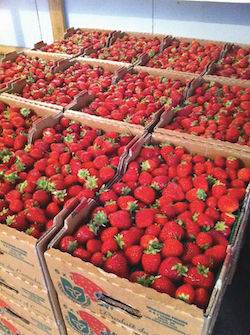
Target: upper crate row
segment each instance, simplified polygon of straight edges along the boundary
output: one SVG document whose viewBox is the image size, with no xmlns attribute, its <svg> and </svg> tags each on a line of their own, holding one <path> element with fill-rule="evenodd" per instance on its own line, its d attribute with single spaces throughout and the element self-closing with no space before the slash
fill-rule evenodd
<svg viewBox="0 0 250 335">
<path fill-rule="evenodd" d="M 223 141 L 223 145 L 230 146 L 234 143 L 249 146 L 249 96 L 250 90 L 248 81 L 240 81 L 240 87 L 237 80 L 226 78 L 216 77 L 216 81 L 211 81 L 212 76 L 201 76 L 194 74 L 135 66 L 118 62 L 103 61 L 94 59 L 81 57 L 70 59 L 61 59 L 61 55 L 30 51 L 9 54 L 4 58 L 1 66 L 6 80 L 10 80 L 2 90 L 15 99 L 32 101 L 36 104 L 63 111 L 70 110 L 78 116 L 87 114 L 97 120 L 111 120 L 114 127 L 122 125 L 129 131 L 135 128 L 151 132 L 155 127 L 164 132 L 171 132 L 176 136 L 200 136 L 206 140 Z"/>
<path fill-rule="evenodd" d="M 248 80 L 250 79 L 249 56 L 250 49 L 248 45 L 238 45 L 220 41 L 213 41 L 190 38 L 176 37 L 169 35 L 132 32 L 126 32 L 83 28 L 79 29 L 69 28 L 66 32 L 63 40 L 47 44 L 42 41 L 35 44 L 34 50 L 53 53 L 66 54 L 70 55 L 74 57 L 79 56 L 116 61 L 156 68 L 202 74 L 210 74 L 221 76 Z"/>
</svg>

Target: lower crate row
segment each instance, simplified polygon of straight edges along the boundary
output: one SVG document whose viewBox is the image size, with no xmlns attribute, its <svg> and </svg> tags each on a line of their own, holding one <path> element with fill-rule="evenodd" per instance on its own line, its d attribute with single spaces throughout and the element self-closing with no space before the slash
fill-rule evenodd
<svg viewBox="0 0 250 335">
<path fill-rule="evenodd" d="M 208 307 L 205 312 L 201 309 L 165 295 L 105 272 L 89 263 L 57 250 L 60 240 L 64 234 L 73 232 L 79 223 L 86 223 L 94 203 L 84 199 L 79 203 L 78 199 L 58 214 L 54 220 L 54 225 L 38 240 L 5 225 L 0 224 L 0 290 L 3 300 L 1 309 L 3 318 L 2 327 L 6 326 L 6 321 L 12 321 L 14 325 L 19 326 L 21 334 L 66 334 L 68 328 L 68 334 L 130 334 L 128 333 L 157 335 L 166 333 L 175 335 L 179 333 L 190 335 L 210 334 L 219 309 L 220 303 L 229 280 L 241 244 L 242 238 L 249 214 L 249 192 L 247 192 L 239 219 L 236 223 L 231 237 L 231 246 L 228 246 L 225 260 L 215 284 Z M 208 158 L 213 159 L 218 155 L 227 157 L 235 154 L 241 156 L 241 151 L 228 150 L 219 145 L 215 147 L 211 145 L 184 138 L 159 134 L 148 135 L 134 132 L 141 137 L 135 139 L 130 145 L 117 174 L 115 181 L 119 180 L 125 172 L 129 163 L 135 159 L 143 146 L 161 143 L 168 141 L 176 146 L 181 145 L 190 153 L 204 154 Z M 44 128 L 48 126 L 53 118 L 47 118 L 37 124 L 32 134 L 33 138 L 38 138 Z M 91 126 L 112 129 L 112 123 L 99 124 L 92 121 Z M 250 158 L 246 152 L 243 156 L 243 162 L 248 166 Z M 89 119 L 83 117 L 84 123 Z M 53 123 L 58 122 L 55 117 Z M 92 293 L 90 287 L 94 287 Z"/>
</svg>

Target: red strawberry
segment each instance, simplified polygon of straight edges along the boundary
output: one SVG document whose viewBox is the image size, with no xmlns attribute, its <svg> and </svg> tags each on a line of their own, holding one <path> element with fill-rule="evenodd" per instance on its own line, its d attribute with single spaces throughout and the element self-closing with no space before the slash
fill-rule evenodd
<svg viewBox="0 0 250 335">
<path fill-rule="evenodd" d="M 183 276 L 185 276 L 188 270 L 189 269 L 185 266 L 184 266 L 182 262 L 179 258 L 175 257 L 166 257 L 161 263 L 158 272 L 161 276 L 165 276 L 174 281 L 178 281 L 182 279 Z"/>
<path fill-rule="evenodd" d="M 131 265 L 132 266 L 138 265 L 140 263 L 143 252 L 143 250 L 141 246 L 135 245 L 131 245 L 133 246 L 128 247 L 125 252 L 126 257 Z"/>
<path fill-rule="evenodd" d="M 226 158 L 226 167 L 228 168 L 232 168 L 236 170 L 240 169 L 239 168 L 239 160 L 236 158 L 232 156 L 230 156 Z"/>
<path fill-rule="evenodd" d="M 186 234 L 187 238 L 193 240 L 197 237 L 200 232 L 200 228 L 197 222 L 196 222 L 191 219 L 186 219 L 185 222 Z"/>
<path fill-rule="evenodd" d="M 199 213 L 203 213 L 205 209 L 206 206 L 204 201 L 200 200 L 197 199 L 190 203 L 189 207 L 191 212 L 193 213 L 191 214 Z"/>
<path fill-rule="evenodd" d="M 83 260 L 84 261 L 89 261 L 91 257 L 91 253 L 89 251 L 82 247 L 80 247 L 76 248 L 73 252 L 73 256 L 76 257 L 77 257 Z"/>
<path fill-rule="evenodd" d="M 195 291 L 195 296 L 194 303 L 200 308 L 205 309 L 207 306 L 209 300 L 209 296 L 208 291 L 207 289 L 200 287 L 202 288 L 197 288 Z"/>
<path fill-rule="evenodd" d="M 156 274 L 160 265 L 161 261 L 161 257 L 160 253 L 154 250 L 149 248 L 148 250 L 144 251 L 144 253 L 142 256 L 141 262 L 143 267 L 144 271 L 149 274 Z"/>
<path fill-rule="evenodd" d="M 24 231 L 28 228 L 28 224 L 26 220 L 25 221 L 25 217 L 21 211 L 19 214 L 12 215 L 8 215 L 6 219 L 6 224 L 10 227 L 16 229 L 20 231 Z"/>
<path fill-rule="evenodd" d="M 149 208 L 144 208 L 146 209 L 142 209 L 136 212 L 135 219 L 136 226 L 139 228 L 144 228 L 148 227 L 152 225 L 154 221 L 154 210 Z"/>
<path fill-rule="evenodd" d="M 189 269 L 184 278 L 184 282 L 191 285 L 195 287 L 211 288 L 214 283 L 214 276 L 212 272 L 209 269 L 202 265 L 197 265 L 199 266 L 189 268 Z"/>
<path fill-rule="evenodd" d="M 226 255 L 226 246 L 222 245 L 216 245 L 209 248 L 205 251 L 205 255 L 211 257 L 213 259 L 213 263 L 216 265 L 220 264 L 225 259 Z"/>
<path fill-rule="evenodd" d="M 131 225 L 131 218 L 129 212 L 125 210 L 119 210 L 119 211 L 112 213 L 111 212 L 108 216 L 111 226 L 116 227 L 120 229 L 129 229 Z"/>
<path fill-rule="evenodd" d="M 223 195 L 227 193 L 227 190 L 226 185 L 219 181 L 217 181 L 213 184 L 212 189 L 212 195 L 218 199 Z"/>
<path fill-rule="evenodd" d="M 129 195 L 124 195 L 126 196 L 120 196 L 117 201 L 117 203 L 120 208 L 120 209 L 129 211 L 131 212 L 136 210 L 137 208 L 137 202 L 135 198 Z"/>
<path fill-rule="evenodd" d="M 241 168 L 240 170 L 239 168 L 237 175 L 238 179 L 242 180 L 246 182 L 250 182 L 250 169 L 248 168 Z"/>
<path fill-rule="evenodd" d="M 218 208 L 223 212 L 227 212 L 231 213 L 236 211 L 239 207 L 239 200 L 234 197 L 230 195 L 223 195 L 218 201 Z"/>
<path fill-rule="evenodd" d="M 183 251 L 183 247 L 180 241 L 174 238 L 168 238 L 164 241 L 164 245 L 161 251 L 162 256 L 163 258 L 172 256 L 176 257 L 180 257 L 182 255 Z"/>
<path fill-rule="evenodd" d="M 106 272 L 113 273 L 120 277 L 125 278 L 129 277 L 128 276 L 128 264 L 125 255 L 121 252 L 114 254 L 108 258 L 107 259 L 104 264 L 104 269 Z"/>
<path fill-rule="evenodd" d="M 207 195 L 205 191 L 203 189 L 197 188 L 199 189 L 195 188 L 193 188 L 187 192 L 185 196 L 186 198 L 186 200 L 190 201 L 188 202 L 193 202 L 193 201 L 198 199 L 199 200 L 206 200 Z"/>
<path fill-rule="evenodd" d="M 135 198 L 148 205 L 153 204 L 155 200 L 156 194 L 154 190 L 150 187 L 149 186 L 145 186 L 141 185 L 134 190 L 134 194 Z"/>
<path fill-rule="evenodd" d="M 236 217 L 234 214 L 230 213 L 222 212 L 220 216 L 220 220 L 224 222 L 225 222 L 226 225 L 230 227 L 235 223 Z"/>
<path fill-rule="evenodd" d="M 184 192 L 182 190 L 181 186 L 176 183 L 172 182 L 170 182 L 164 190 L 162 194 L 170 197 L 171 198 L 175 201 L 180 201 L 184 200 L 185 196 L 184 197 Z"/>
<path fill-rule="evenodd" d="M 26 217 L 29 221 L 33 223 L 37 223 L 43 225 L 45 225 L 47 222 L 48 221 L 45 215 L 45 211 L 40 208 L 36 207 L 31 207 L 27 209 Z"/>
<path fill-rule="evenodd" d="M 73 253 L 76 249 L 78 245 L 76 238 L 72 236 L 67 235 L 63 237 L 60 242 L 59 247 L 61 251 L 66 252 Z"/>
<path fill-rule="evenodd" d="M 184 178 L 192 174 L 192 164 L 191 162 L 183 161 L 177 166 L 177 173 L 178 177 L 183 178 Z"/>
<path fill-rule="evenodd" d="M 95 238 L 95 234 L 90 228 L 88 225 L 83 225 L 85 226 L 81 226 L 76 232 L 74 236 L 75 236 L 75 238 L 79 244 L 85 243 L 89 240 Z"/>
<path fill-rule="evenodd" d="M 91 239 L 87 241 L 86 245 L 86 249 L 92 254 L 101 250 L 101 241 L 96 239 Z"/>
<path fill-rule="evenodd" d="M 181 300 L 182 300 L 187 303 L 192 304 L 194 300 L 195 296 L 195 291 L 192 285 L 188 284 L 184 284 L 177 288 L 177 289 L 175 293 L 175 297 Z"/>
<path fill-rule="evenodd" d="M 192 264 L 196 266 L 198 265 L 202 265 L 206 267 L 211 268 L 213 267 L 213 259 L 210 257 L 204 254 L 199 254 L 195 256 L 192 259 Z"/>
<path fill-rule="evenodd" d="M 198 176 L 193 179 L 193 184 L 195 188 L 205 190 L 203 191 L 207 192 L 209 188 L 207 180 L 205 176 L 201 175 Z"/>
<path fill-rule="evenodd" d="M 161 293 L 165 293 L 168 294 L 173 297 L 175 293 L 176 288 L 175 287 L 175 286 L 170 279 L 164 276 L 160 276 L 160 278 L 159 279 L 158 276 L 153 280 L 151 287 Z"/>
<path fill-rule="evenodd" d="M 184 230 L 177 222 L 173 221 L 168 221 L 163 227 L 161 232 L 159 236 L 159 240 L 162 242 L 163 242 L 168 238 L 176 238 L 180 240 L 183 239 L 183 238 L 185 234 Z"/>
<path fill-rule="evenodd" d="M 109 253 L 113 253 L 117 251 L 118 251 L 119 247 L 117 241 L 113 238 L 108 238 L 110 239 L 106 239 L 103 243 L 101 247 L 101 251 L 105 256 L 109 251 Z"/>
<path fill-rule="evenodd" d="M 214 222 L 212 218 L 206 214 L 205 213 L 201 213 L 199 214 L 198 214 L 197 218 L 197 222 L 199 226 L 205 228 L 203 229 L 209 230 L 214 227 Z"/>
<path fill-rule="evenodd" d="M 201 249 L 205 250 L 212 246 L 213 240 L 210 234 L 209 234 L 205 232 L 200 232 L 196 238 L 196 243 Z"/>
<path fill-rule="evenodd" d="M 190 242 L 185 242 L 184 247 L 184 251 L 182 256 L 182 260 L 185 262 L 189 263 L 191 262 L 193 257 L 201 253 L 201 251 L 199 247 L 194 243 Z"/>
</svg>

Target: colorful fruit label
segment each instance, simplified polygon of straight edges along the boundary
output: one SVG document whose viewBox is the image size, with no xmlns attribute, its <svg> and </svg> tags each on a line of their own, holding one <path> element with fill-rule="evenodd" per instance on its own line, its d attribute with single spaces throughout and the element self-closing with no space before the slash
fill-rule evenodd
<svg viewBox="0 0 250 335">
<path fill-rule="evenodd" d="M 66 314 L 66 319 L 73 329 L 80 334 L 97 335 L 118 335 L 114 332 L 111 332 L 103 323 L 96 318 L 90 314 L 84 311 L 79 311 L 79 313 L 81 317 L 81 319 L 80 319 L 70 311 L 69 310 L 67 316 Z"/>
<path fill-rule="evenodd" d="M 18 335 L 19 333 L 17 329 L 10 323 L 6 320 L 2 318 L 0 318 L 0 334 L 7 335 Z"/>
</svg>

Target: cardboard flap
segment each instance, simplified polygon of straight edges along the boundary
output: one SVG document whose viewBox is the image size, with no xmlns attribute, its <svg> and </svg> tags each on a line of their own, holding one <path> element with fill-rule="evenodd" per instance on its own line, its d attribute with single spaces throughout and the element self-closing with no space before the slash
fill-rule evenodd
<svg viewBox="0 0 250 335">
<path fill-rule="evenodd" d="M 46 116 L 41 119 L 34 122 L 32 127 L 29 131 L 27 140 L 28 144 L 29 144 L 33 143 L 36 139 L 41 138 L 42 132 L 45 128 L 50 127 L 52 127 L 59 122 L 63 115 L 63 112 L 62 112 L 55 115 L 50 115 Z"/>
<path fill-rule="evenodd" d="M 86 48 L 82 48 L 83 53 L 84 57 L 86 55 L 87 56 L 91 54 L 91 53 L 95 53 L 97 50 L 91 46 L 90 46 Z"/>
<path fill-rule="evenodd" d="M 51 70 L 52 73 L 55 73 L 66 70 L 66 69 L 75 64 L 76 60 L 74 59 L 60 59 L 60 60 L 56 62 L 55 66 L 52 67 Z"/>
<path fill-rule="evenodd" d="M 114 85 L 118 83 L 124 76 L 124 75 L 130 71 L 132 71 L 132 67 L 127 68 L 127 67 L 124 66 L 122 67 L 115 71 L 115 72 L 112 77 L 112 85 Z"/>
<path fill-rule="evenodd" d="M 27 83 L 27 80 L 25 79 L 16 79 L 18 80 L 14 80 L 8 83 L 7 82 L 8 89 L 4 92 L 9 93 L 21 93 L 24 87 Z"/>
<path fill-rule="evenodd" d="M 150 57 L 148 53 L 144 52 L 146 53 L 143 53 L 139 56 L 137 60 L 133 65 L 134 66 L 143 66 L 147 64 L 148 62 L 152 57 Z"/>
<path fill-rule="evenodd" d="M 16 51 L 11 51 L 13 52 L 6 53 L 2 59 L 1 61 L 1 65 L 4 62 L 11 61 L 11 62 L 15 61 L 15 59 L 20 55 L 24 53 L 19 53 Z"/>
<path fill-rule="evenodd" d="M 170 109 L 165 110 L 161 116 L 159 121 L 155 127 L 154 126 L 154 130 L 158 129 L 159 128 L 163 128 L 171 122 L 175 115 L 175 112 L 173 108 L 168 108 Z"/>
<path fill-rule="evenodd" d="M 196 89 L 204 83 L 204 81 L 202 77 L 198 77 L 196 78 L 189 83 L 187 89 L 185 99 L 186 99 L 193 95 L 194 94 Z"/>
<path fill-rule="evenodd" d="M 65 110 L 74 110 L 79 111 L 84 107 L 88 106 L 90 103 L 94 98 L 93 96 L 89 94 L 87 90 L 85 90 L 79 93 L 74 97 L 73 101 L 66 106 L 65 105 Z"/>
<path fill-rule="evenodd" d="M 165 108 L 163 105 L 159 110 L 155 112 L 154 116 L 152 118 L 151 122 L 148 123 L 145 128 L 145 132 L 151 133 L 156 125 L 159 121 L 162 114 L 163 112 L 164 114 Z"/>
<path fill-rule="evenodd" d="M 31 50 L 38 50 L 42 48 L 47 46 L 47 42 L 46 44 L 44 41 L 40 41 L 36 43 L 35 42 L 33 49 Z"/>
<path fill-rule="evenodd" d="M 72 36 L 72 35 L 78 30 L 73 27 L 69 27 L 71 28 L 67 28 L 64 34 L 64 39 L 66 39 Z"/>
<path fill-rule="evenodd" d="M 125 34 L 125 33 L 119 30 L 120 31 L 115 31 L 111 33 L 107 41 L 106 47 L 110 47 L 117 39 L 122 38 Z"/>
<path fill-rule="evenodd" d="M 164 37 L 162 41 L 159 49 L 159 53 L 162 53 L 164 50 L 166 48 L 171 44 L 173 40 L 173 36 L 171 35 L 166 35 L 168 36 Z"/>
<path fill-rule="evenodd" d="M 234 44 L 232 43 L 226 43 L 223 48 L 220 55 L 220 59 L 221 59 L 225 58 L 226 54 L 231 51 L 232 48 Z"/>
</svg>

